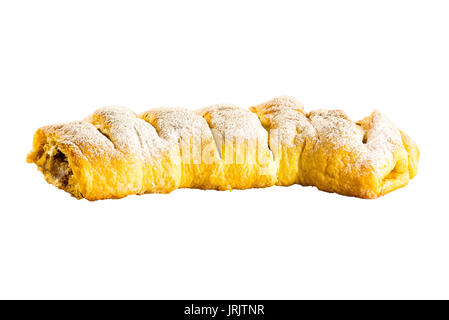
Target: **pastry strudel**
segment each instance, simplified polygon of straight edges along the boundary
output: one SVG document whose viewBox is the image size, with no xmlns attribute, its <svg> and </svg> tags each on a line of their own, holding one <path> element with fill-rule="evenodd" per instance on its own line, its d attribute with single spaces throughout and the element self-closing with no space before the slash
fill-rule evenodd
<svg viewBox="0 0 449 320">
<path fill-rule="evenodd" d="M 253 107 L 249 110 L 230 105 L 221 104 L 195 111 L 179 108 L 158 108 L 137 115 L 127 108 L 109 107 L 99 109 L 83 121 L 47 126 L 38 129 L 34 136 L 33 149 L 27 158 L 28 162 L 35 163 L 48 182 L 68 192 L 78 198 L 93 200 L 124 197 L 132 194 L 155 193 L 167 193 L 179 188 L 191 188 L 229 190 L 298 184 L 316 187 L 321 190 L 363 198 L 376 198 L 406 185 L 417 173 L 419 154 L 418 146 L 403 132 L 395 127 L 384 115 L 377 111 L 358 122 L 353 122 L 342 110 L 316 110 L 306 114 L 301 103 L 292 97 L 282 96 Z"/>
</svg>

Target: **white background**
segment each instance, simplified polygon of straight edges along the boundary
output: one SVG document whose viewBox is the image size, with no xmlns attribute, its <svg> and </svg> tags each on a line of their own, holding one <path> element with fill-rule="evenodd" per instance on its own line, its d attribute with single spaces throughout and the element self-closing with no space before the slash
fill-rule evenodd
<svg viewBox="0 0 449 320">
<path fill-rule="evenodd" d="M 2 1 L 0 5 L 0 87 L 1 129 L 0 298 L 265 298 L 449 298 L 449 235 L 447 158 L 449 89 L 448 7 L 446 1 L 187 1 Z M 131 196 L 124 199 L 92 202 L 76 199 L 46 183 L 34 165 L 24 163 L 36 129 L 42 125 L 80 119 L 104 105 L 124 105 L 138 112 L 160 106 L 181 106 L 193 109 L 221 102 L 230 102 L 246 108 L 282 94 L 297 96 L 309 110 L 316 108 L 341 108 L 355 121 L 378 108 L 418 143 L 421 151 L 420 172 L 408 186 L 376 200 L 362 200 L 318 191 L 312 187 L 293 186 L 230 192 L 178 190 L 168 195 Z"/>
</svg>

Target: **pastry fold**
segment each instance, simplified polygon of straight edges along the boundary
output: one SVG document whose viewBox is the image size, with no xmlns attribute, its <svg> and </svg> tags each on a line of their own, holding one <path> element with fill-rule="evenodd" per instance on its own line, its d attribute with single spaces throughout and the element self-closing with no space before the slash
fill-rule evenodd
<svg viewBox="0 0 449 320">
<path fill-rule="evenodd" d="M 321 190 L 363 198 L 376 198 L 403 186 L 416 175 L 419 156 L 418 147 L 407 135 L 398 129 L 383 115 L 377 111 L 358 122 L 353 122 L 341 110 L 316 110 L 306 114 L 301 103 L 294 98 L 283 96 L 252 107 L 248 110 L 231 105 L 217 105 L 195 111 L 179 108 L 156 108 L 138 115 L 126 108 L 116 107 L 101 108 L 83 121 L 42 127 L 34 134 L 33 149 L 27 158 L 28 162 L 35 163 L 48 182 L 78 198 L 93 200 L 124 197 L 132 194 L 155 193 L 167 193 L 178 188 L 192 188 L 225 190 L 298 184 L 316 187 Z"/>
</svg>

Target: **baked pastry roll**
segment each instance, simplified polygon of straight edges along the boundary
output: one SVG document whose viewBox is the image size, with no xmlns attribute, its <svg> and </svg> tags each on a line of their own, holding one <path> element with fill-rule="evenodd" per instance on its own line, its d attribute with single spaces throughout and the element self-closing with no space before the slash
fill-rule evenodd
<svg viewBox="0 0 449 320">
<path fill-rule="evenodd" d="M 356 123 L 350 120 L 342 110 L 317 110 L 306 114 L 301 104 L 295 99 L 287 97 L 280 97 L 251 108 L 259 117 L 265 128 L 270 132 L 269 145 L 274 154 L 278 169 L 278 185 L 287 185 L 297 183 L 303 185 L 316 186 L 320 190 L 364 198 L 376 198 L 405 185 L 416 175 L 419 152 L 417 145 L 405 134 L 394 126 L 387 118 L 378 111 Z"/>
<path fill-rule="evenodd" d="M 245 110 L 232 105 L 217 105 L 195 111 L 179 108 L 157 108 L 138 115 L 126 108 L 113 107 L 101 108 L 83 121 L 42 127 L 35 133 L 32 150 L 26 161 L 35 163 L 47 181 L 77 197 L 92 200 L 123 197 L 132 194 L 155 193 L 167 193 L 178 188 L 191 188 L 224 190 L 297 184 L 316 186 L 321 190 L 365 198 L 376 198 L 405 185 L 416 175 L 419 151 L 415 143 L 378 111 L 356 123 L 350 120 L 342 110 L 317 110 L 306 114 L 301 103 L 294 98 L 283 96 Z"/>
</svg>

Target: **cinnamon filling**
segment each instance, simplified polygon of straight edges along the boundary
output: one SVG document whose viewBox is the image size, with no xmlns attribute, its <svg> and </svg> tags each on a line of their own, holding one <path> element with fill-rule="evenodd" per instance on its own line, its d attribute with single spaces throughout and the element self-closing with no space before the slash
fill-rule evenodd
<svg viewBox="0 0 449 320">
<path fill-rule="evenodd" d="M 60 188 L 65 189 L 69 182 L 69 180 L 73 173 L 69 165 L 66 157 L 61 151 L 57 150 L 53 155 L 48 156 L 43 168 L 45 170 L 44 173 L 49 177 L 53 184 Z"/>
<path fill-rule="evenodd" d="M 78 198 L 82 197 L 82 196 L 77 187 L 77 183 L 72 170 L 69 164 L 67 157 L 55 146 L 50 146 L 46 145 L 43 149 L 41 154 L 36 163 L 44 175 L 45 179 L 51 184 L 70 193 L 74 196 Z"/>
</svg>

